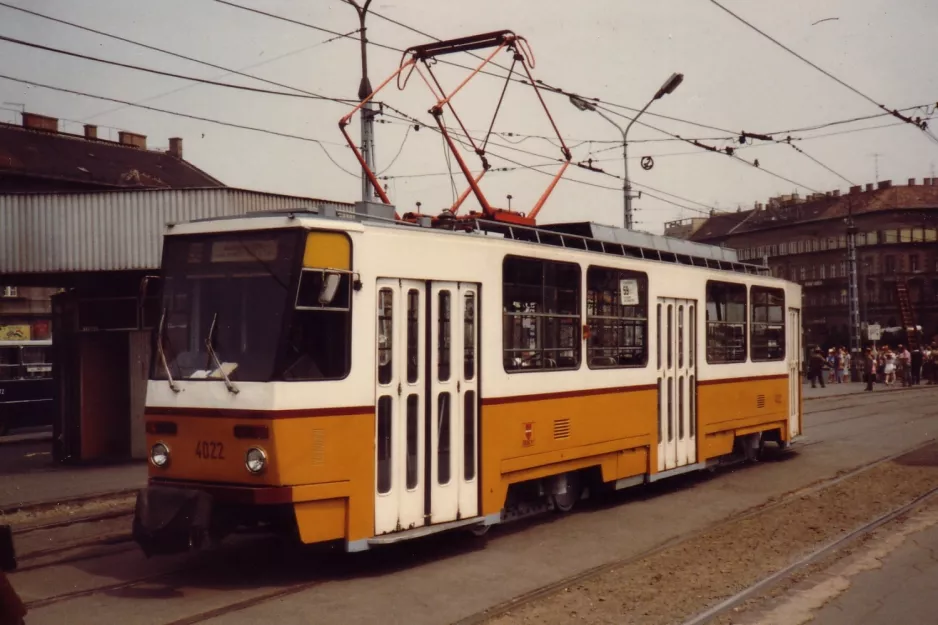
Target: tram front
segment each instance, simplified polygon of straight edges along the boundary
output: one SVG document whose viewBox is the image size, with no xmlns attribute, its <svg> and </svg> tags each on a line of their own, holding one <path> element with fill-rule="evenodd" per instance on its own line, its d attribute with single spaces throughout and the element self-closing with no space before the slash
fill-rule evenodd
<svg viewBox="0 0 938 625">
<path fill-rule="evenodd" d="M 357 530 L 348 523 L 350 502 L 357 502 L 353 485 L 362 483 L 370 494 L 373 407 L 351 392 L 352 296 L 358 282 L 352 273 L 352 231 L 307 228 L 302 220 L 284 216 L 177 225 L 163 243 L 161 316 L 155 336 L 146 408 L 146 428 L 149 451 L 149 485 L 138 494 L 132 536 L 148 555 L 189 550 L 244 525 L 260 525 L 296 534 L 305 543 L 344 539 Z"/>
</svg>

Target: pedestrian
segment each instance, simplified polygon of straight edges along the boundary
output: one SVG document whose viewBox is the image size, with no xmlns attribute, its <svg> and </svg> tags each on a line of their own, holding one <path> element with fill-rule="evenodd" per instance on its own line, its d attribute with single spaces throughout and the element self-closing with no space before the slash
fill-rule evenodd
<svg viewBox="0 0 938 625">
<path fill-rule="evenodd" d="M 896 376 L 896 356 L 888 346 L 883 357 L 884 374 L 884 382 L 887 386 L 891 386 L 895 382 Z"/>
<path fill-rule="evenodd" d="M 922 348 L 917 344 L 912 351 L 910 356 L 911 370 L 911 384 L 916 385 L 921 385 L 921 378 L 924 355 Z"/>
<path fill-rule="evenodd" d="M 867 347 L 863 359 L 864 375 L 866 383 L 865 391 L 873 391 L 873 381 L 875 377 L 876 367 L 876 360 L 870 347 Z"/>
<path fill-rule="evenodd" d="M 5 572 L 15 569 L 16 563 L 11 530 L 9 525 L 0 526 L 0 625 L 22 625 L 27 611 L 19 597 L 7 579 Z"/>
<path fill-rule="evenodd" d="M 930 384 L 938 384 L 938 344 L 933 342 L 930 347 L 930 360 L 931 366 Z"/>
<path fill-rule="evenodd" d="M 897 360 L 897 377 L 901 382 L 903 387 L 908 387 L 911 383 L 911 354 L 901 343 L 898 347 L 896 356 Z"/>
<path fill-rule="evenodd" d="M 837 348 L 834 352 L 833 357 L 833 371 L 834 381 L 838 384 L 843 384 L 843 352 L 841 348 Z"/>
<path fill-rule="evenodd" d="M 850 353 L 844 345 L 841 349 L 843 362 L 842 363 L 842 374 L 846 382 L 847 381 L 851 381 L 851 376 L 850 374 L 852 361 L 852 357 Z"/>
<path fill-rule="evenodd" d="M 825 389 L 825 383 L 823 374 L 823 370 L 827 367 L 827 362 L 820 348 L 817 348 L 811 358 L 809 362 L 808 370 L 812 388 L 816 388 L 818 382 L 820 382 L 821 387 Z"/>
</svg>

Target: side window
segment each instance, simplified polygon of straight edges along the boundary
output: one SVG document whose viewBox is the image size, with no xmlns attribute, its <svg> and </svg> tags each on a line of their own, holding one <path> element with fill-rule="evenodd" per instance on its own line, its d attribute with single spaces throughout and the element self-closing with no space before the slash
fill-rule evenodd
<svg viewBox="0 0 938 625">
<path fill-rule="evenodd" d="M 706 344 L 707 362 L 712 364 L 746 362 L 747 343 L 746 328 L 747 290 L 745 285 L 725 282 L 708 281 L 706 289 Z"/>
<path fill-rule="evenodd" d="M 407 370 L 407 383 L 415 383 L 419 375 L 419 364 L 420 360 L 419 349 L 419 315 L 420 293 L 415 289 L 410 289 L 407 294 L 407 324 L 406 328 Z"/>
<path fill-rule="evenodd" d="M 378 384 L 387 384 L 391 381 L 393 365 L 393 293 L 391 289 L 383 288 L 378 292 L 378 309 L 377 313 L 378 319 L 377 349 L 378 355 Z"/>
<path fill-rule="evenodd" d="M 475 376 L 475 339 L 476 335 L 475 328 L 475 293 L 469 292 L 464 295 L 464 376 L 465 380 L 472 380 Z"/>
<path fill-rule="evenodd" d="M 785 312 L 784 291 L 781 289 L 753 286 L 750 291 L 751 320 L 750 331 L 750 356 L 753 361 L 764 361 L 783 360 L 785 356 Z"/>
<path fill-rule="evenodd" d="M 503 353 L 505 370 L 511 372 L 556 369 L 575 369 L 579 367 L 581 350 L 580 305 L 580 267 L 576 264 L 508 256 L 503 264 Z"/>
<path fill-rule="evenodd" d="M 438 380 L 442 382 L 450 379 L 451 359 L 451 293 L 447 290 L 443 290 L 438 293 L 439 302 L 438 319 Z"/>
<path fill-rule="evenodd" d="M 589 332 L 587 343 L 587 363 L 590 368 L 645 367 L 648 359 L 648 281 L 646 273 L 591 266 L 587 269 L 586 290 L 586 313 Z"/>
</svg>

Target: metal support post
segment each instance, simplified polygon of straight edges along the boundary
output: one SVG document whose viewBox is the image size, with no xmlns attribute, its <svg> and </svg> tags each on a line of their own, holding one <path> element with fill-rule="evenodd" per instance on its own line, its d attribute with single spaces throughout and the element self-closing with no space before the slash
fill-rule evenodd
<svg viewBox="0 0 938 625">
<path fill-rule="evenodd" d="M 858 273 L 856 247 L 856 240 L 857 228 L 853 220 L 851 205 L 847 221 L 847 251 L 848 273 L 848 300 L 851 364 L 851 379 L 855 382 L 860 380 L 859 367 L 861 352 L 861 331 L 859 311 L 858 282 Z"/>
</svg>

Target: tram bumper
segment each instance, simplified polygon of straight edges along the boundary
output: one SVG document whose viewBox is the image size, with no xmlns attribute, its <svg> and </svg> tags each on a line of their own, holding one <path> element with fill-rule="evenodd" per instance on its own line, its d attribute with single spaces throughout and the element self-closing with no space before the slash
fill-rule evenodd
<svg viewBox="0 0 938 625">
<path fill-rule="evenodd" d="M 147 556 L 180 553 L 200 548 L 207 541 L 212 518 L 213 500 L 211 495 L 205 491 L 194 489 L 154 486 L 149 486 L 138 492 L 132 531 L 132 536 Z"/>
</svg>

